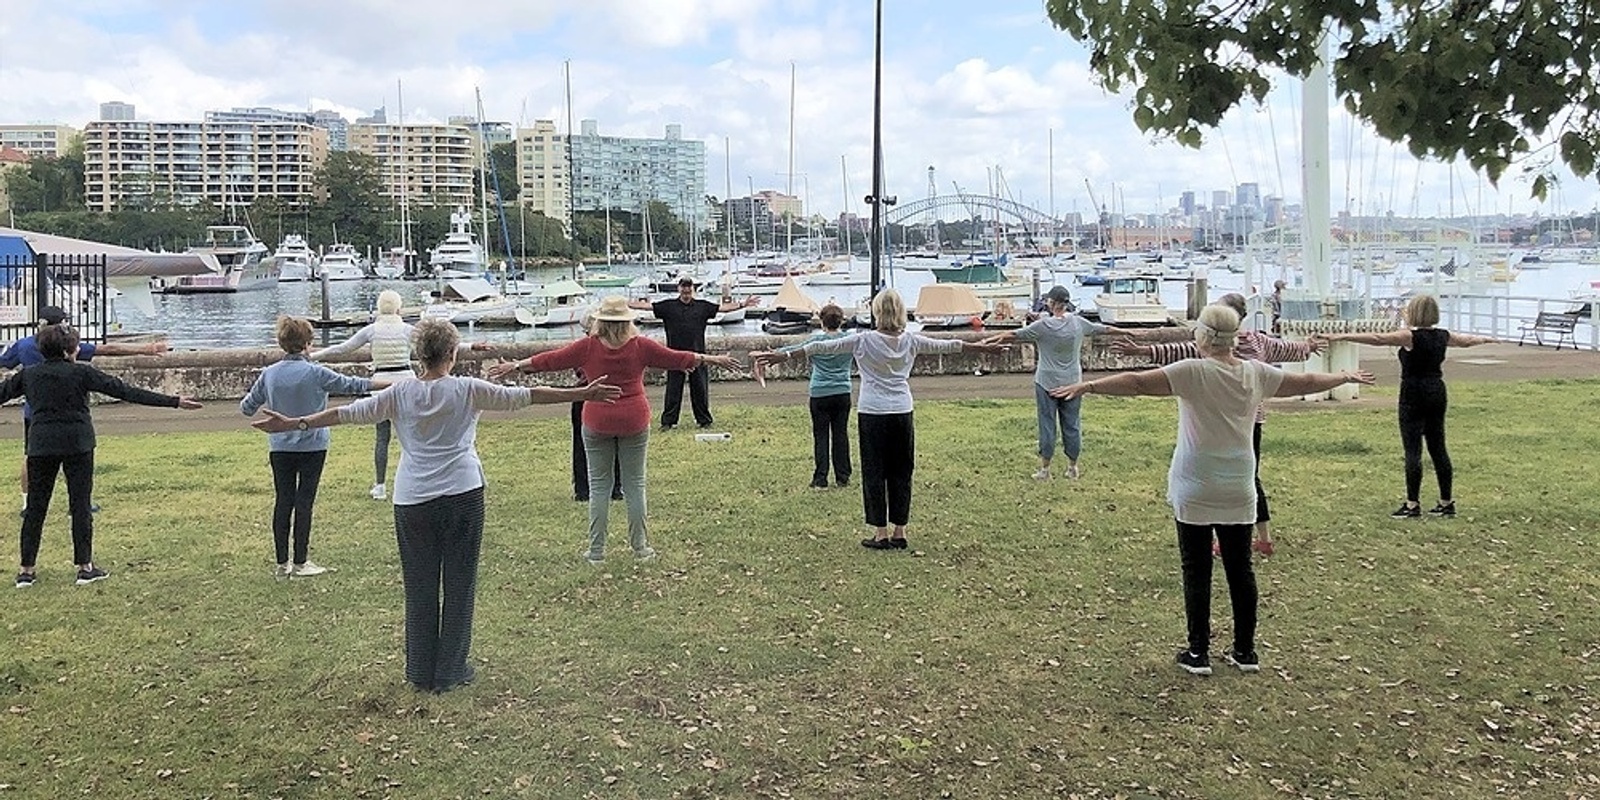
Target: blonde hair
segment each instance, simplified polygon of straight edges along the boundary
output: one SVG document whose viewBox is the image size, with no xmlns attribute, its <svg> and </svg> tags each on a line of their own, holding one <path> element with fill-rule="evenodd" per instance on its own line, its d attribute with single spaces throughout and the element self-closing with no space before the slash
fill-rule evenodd
<svg viewBox="0 0 1600 800">
<path fill-rule="evenodd" d="M 1234 309 L 1226 305 L 1213 304 L 1205 307 L 1202 311 L 1194 329 L 1194 338 L 1196 345 L 1204 351 L 1215 352 L 1224 352 L 1232 349 L 1236 340 L 1241 321 Z"/>
<path fill-rule="evenodd" d="M 874 328 L 880 332 L 896 334 L 903 332 L 907 328 L 908 316 L 903 299 L 894 288 L 884 288 L 874 297 L 871 304 Z"/>
<path fill-rule="evenodd" d="M 376 311 L 378 315 L 399 315 L 403 302 L 401 296 L 393 290 L 384 290 L 377 296 Z"/>
<path fill-rule="evenodd" d="M 304 319 L 290 316 L 279 316 L 276 323 L 275 333 L 277 342 L 283 351 L 290 354 L 301 353 L 310 345 L 313 337 L 313 330 L 310 322 Z"/>
<path fill-rule="evenodd" d="M 1419 294 L 1412 297 L 1405 306 L 1402 315 L 1402 319 L 1409 328 L 1423 328 L 1432 327 L 1438 324 L 1440 320 L 1440 311 L 1437 301 L 1432 295 L 1424 294 Z"/>
<path fill-rule="evenodd" d="M 603 320 L 596 318 L 591 329 L 591 334 L 612 348 L 620 347 L 639 334 L 637 328 L 633 320 Z"/>
<path fill-rule="evenodd" d="M 459 332 L 453 324 L 445 320 L 434 318 L 425 318 L 417 323 L 413 333 L 412 350 L 414 355 L 424 368 L 429 370 L 442 366 L 455 358 L 460 341 Z"/>
</svg>

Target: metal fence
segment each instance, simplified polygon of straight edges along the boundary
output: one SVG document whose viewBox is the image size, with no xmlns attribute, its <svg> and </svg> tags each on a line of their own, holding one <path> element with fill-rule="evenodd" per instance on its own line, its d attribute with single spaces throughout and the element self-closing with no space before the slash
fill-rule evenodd
<svg viewBox="0 0 1600 800">
<path fill-rule="evenodd" d="M 31 260 L 14 256 L 0 257 L 0 341 L 12 342 L 36 332 L 41 309 L 47 306 L 58 306 L 66 312 L 67 320 L 77 328 L 82 341 L 103 342 L 114 318 L 110 290 L 107 283 L 106 257 L 102 255 L 62 255 L 39 253 Z"/>
</svg>

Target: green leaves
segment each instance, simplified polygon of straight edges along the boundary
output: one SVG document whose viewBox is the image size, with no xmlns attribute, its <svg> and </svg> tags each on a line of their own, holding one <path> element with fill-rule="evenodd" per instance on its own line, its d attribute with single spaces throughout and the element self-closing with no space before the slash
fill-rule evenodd
<svg viewBox="0 0 1600 800">
<path fill-rule="evenodd" d="M 1593 74 L 1600 27 L 1588 20 L 1587 6 L 1540 0 L 1501 4 L 1471 0 L 1443 3 L 1420 0 L 1284 0 L 1274 3 L 1154 2 L 1150 0 L 1048 0 L 1047 12 L 1054 25 L 1091 46 L 1090 70 L 1108 91 L 1134 86 L 1133 120 L 1141 131 L 1197 147 L 1204 128 L 1213 127 L 1247 95 L 1260 102 L 1275 82 L 1305 75 L 1318 59 L 1317 41 L 1325 29 L 1333 31 L 1338 50 L 1330 69 L 1347 111 L 1421 158 L 1463 159 L 1494 181 L 1514 164 L 1526 165 L 1545 148 L 1554 148 L 1562 162 L 1578 176 L 1593 175 L 1600 134 L 1600 79 Z M 1549 185 L 1535 181 L 1534 194 L 1540 195 Z"/>
</svg>

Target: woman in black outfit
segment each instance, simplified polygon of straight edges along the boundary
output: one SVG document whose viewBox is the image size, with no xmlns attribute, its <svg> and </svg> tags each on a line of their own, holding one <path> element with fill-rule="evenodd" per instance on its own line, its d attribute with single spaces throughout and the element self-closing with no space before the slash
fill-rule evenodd
<svg viewBox="0 0 1600 800">
<path fill-rule="evenodd" d="M 105 579 L 109 573 L 92 563 L 93 518 L 90 506 L 93 485 L 95 434 L 88 403 L 89 393 L 96 392 L 137 404 L 193 409 L 203 407 L 191 398 L 157 393 L 134 387 L 89 365 L 74 361 L 79 345 L 78 333 L 65 323 L 43 326 L 35 339 L 44 361 L 11 374 L 0 387 L 0 404 L 24 396 L 33 411 L 25 445 L 30 499 L 22 520 L 20 569 L 15 584 L 20 589 L 33 585 L 44 523 L 58 472 L 65 472 L 78 586 Z"/>
<path fill-rule="evenodd" d="M 1456 512 L 1453 496 L 1453 469 L 1446 447 L 1444 422 L 1448 401 L 1442 366 L 1448 347 L 1467 347 L 1496 342 L 1494 337 L 1456 333 L 1435 327 L 1441 318 L 1438 304 L 1434 296 L 1418 294 L 1408 302 L 1402 314 L 1403 329 L 1384 333 L 1348 333 L 1323 335 L 1321 339 L 1382 346 L 1397 346 L 1401 370 L 1398 410 L 1399 426 L 1405 457 L 1406 501 L 1390 515 L 1395 518 L 1410 518 L 1422 516 L 1419 499 L 1422 476 L 1421 451 L 1425 442 L 1439 485 L 1440 501 L 1429 513 L 1444 517 L 1454 517 Z"/>
</svg>

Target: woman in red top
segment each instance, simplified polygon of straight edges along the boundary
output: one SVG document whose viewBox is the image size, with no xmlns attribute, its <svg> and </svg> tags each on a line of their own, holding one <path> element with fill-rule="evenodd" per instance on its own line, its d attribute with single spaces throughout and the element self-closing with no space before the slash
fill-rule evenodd
<svg viewBox="0 0 1600 800">
<path fill-rule="evenodd" d="M 619 462 L 629 521 L 629 541 L 637 559 L 649 559 L 656 556 L 646 537 L 645 467 L 651 412 L 644 390 L 643 373 L 647 367 L 687 371 L 708 364 L 736 370 L 741 365 L 730 355 L 712 355 L 671 349 L 652 339 L 640 336 L 633 321 L 635 313 L 621 296 L 605 297 L 596 313 L 593 333 L 557 350 L 538 354 L 522 361 L 498 363 L 486 371 L 490 379 L 500 379 L 514 372 L 530 373 L 581 369 L 584 375 L 604 378 L 605 382 L 620 387 L 622 394 L 612 404 L 585 403 L 582 412 L 582 436 L 589 469 L 589 546 L 584 558 L 594 565 L 604 561 L 609 498 L 614 487 L 613 461 Z"/>
</svg>

